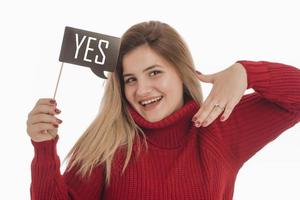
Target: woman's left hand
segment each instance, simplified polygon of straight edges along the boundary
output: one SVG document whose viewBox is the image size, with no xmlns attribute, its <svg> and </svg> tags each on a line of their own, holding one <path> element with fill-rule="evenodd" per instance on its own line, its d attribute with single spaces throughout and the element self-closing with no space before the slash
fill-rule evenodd
<svg viewBox="0 0 300 200">
<path fill-rule="evenodd" d="M 220 114 L 222 114 L 221 121 L 227 120 L 234 108 L 238 103 L 244 94 L 247 88 L 247 73 L 243 65 L 239 63 L 236 63 L 225 69 L 221 71 L 214 74 L 204 75 L 199 73 L 197 76 L 200 81 L 213 84 L 212 89 L 199 110 L 193 117 L 193 121 L 196 127 L 200 127 L 201 126 L 205 127 L 212 123 Z"/>
</svg>

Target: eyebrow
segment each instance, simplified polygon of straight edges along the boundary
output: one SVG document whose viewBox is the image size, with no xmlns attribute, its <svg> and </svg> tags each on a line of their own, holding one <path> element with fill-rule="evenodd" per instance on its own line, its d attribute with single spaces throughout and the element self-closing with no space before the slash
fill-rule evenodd
<svg viewBox="0 0 300 200">
<path fill-rule="evenodd" d="M 148 71 L 156 67 L 161 67 L 159 68 L 163 67 L 159 65 L 154 64 L 156 65 L 152 65 L 143 70 L 143 72 L 144 72 Z M 127 74 L 123 74 L 123 78 L 125 78 L 125 77 L 133 75 L 134 74 L 129 74 L 131 73 Z"/>
</svg>

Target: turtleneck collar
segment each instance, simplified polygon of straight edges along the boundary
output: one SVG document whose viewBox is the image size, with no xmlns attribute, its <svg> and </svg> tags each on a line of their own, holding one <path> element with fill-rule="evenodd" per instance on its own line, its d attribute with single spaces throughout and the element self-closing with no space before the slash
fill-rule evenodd
<svg viewBox="0 0 300 200">
<path fill-rule="evenodd" d="M 193 125 L 192 118 L 195 115 L 199 108 L 198 104 L 194 100 L 190 98 L 185 103 L 181 108 L 174 112 L 170 115 L 159 121 L 155 122 L 150 122 L 143 118 L 133 107 L 129 106 L 129 111 L 135 122 L 144 132 L 146 136 L 148 142 L 160 148 L 173 149 L 181 146 L 184 142 L 189 132 Z"/>
</svg>

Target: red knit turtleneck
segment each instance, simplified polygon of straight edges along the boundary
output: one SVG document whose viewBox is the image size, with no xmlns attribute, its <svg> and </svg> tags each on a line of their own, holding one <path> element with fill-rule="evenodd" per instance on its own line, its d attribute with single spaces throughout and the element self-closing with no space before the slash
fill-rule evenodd
<svg viewBox="0 0 300 200">
<path fill-rule="evenodd" d="M 224 122 L 220 122 L 218 117 L 209 127 L 195 128 L 192 124 L 191 119 L 198 109 L 197 104 L 192 100 L 186 102 L 184 106 L 161 121 L 151 123 L 142 118 L 136 111 L 132 110 L 130 112 L 135 121 L 145 132 L 149 145 L 148 152 L 144 148 L 137 157 L 134 145 L 132 156 L 124 174 L 120 173 L 123 166 L 123 155 L 117 153 L 113 162 L 111 181 L 110 185 L 104 185 L 104 166 L 99 166 L 94 169 L 89 179 L 82 179 L 76 175 L 74 170 L 60 174 L 60 161 L 56 151 L 56 145 L 58 137 L 54 140 L 38 143 L 31 141 L 35 149 L 35 154 L 32 164 L 31 198 L 35 200 L 65 200 L 69 199 L 76 200 L 154 200 L 229 200 L 233 198 L 234 185 L 237 173 L 244 163 L 267 144 L 276 138 L 287 129 L 295 125 L 300 119 L 300 70 L 294 67 L 278 63 L 264 62 L 240 61 L 247 71 L 248 88 L 253 88 L 255 93 L 244 95 L 240 101 L 235 107 L 229 118 Z"/>
</svg>

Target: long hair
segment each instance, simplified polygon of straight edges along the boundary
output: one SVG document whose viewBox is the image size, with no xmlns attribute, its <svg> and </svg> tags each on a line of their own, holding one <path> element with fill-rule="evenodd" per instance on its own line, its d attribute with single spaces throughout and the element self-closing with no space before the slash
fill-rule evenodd
<svg viewBox="0 0 300 200">
<path fill-rule="evenodd" d="M 183 82 L 184 93 L 184 97 L 189 97 L 193 99 L 201 106 L 203 99 L 201 85 L 195 74 L 195 69 L 191 55 L 186 44 L 179 34 L 168 24 L 157 21 L 150 21 L 136 24 L 129 28 L 122 36 L 118 62 L 116 69 L 113 73 L 109 74 L 108 78 L 105 83 L 105 89 L 103 97 L 101 101 L 99 112 L 96 117 L 76 143 L 67 155 L 66 159 L 70 161 L 66 170 L 69 170 L 76 166 L 77 172 L 84 177 L 89 176 L 94 168 L 100 165 L 105 165 L 105 178 L 106 184 L 110 184 L 111 171 L 114 155 L 119 148 L 124 147 L 127 151 L 122 173 L 124 172 L 132 154 L 132 149 L 135 139 L 139 145 L 142 136 L 147 147 L 146 137 L 141 128 L 136 125 L 127 108 L 129 103 L 126 99 L 124 91 L 124 81 L 122 75 L 123 71 L 122 66 L 123 56 L 138 46 L 146 44 L 153 50 L 174 66 L 180 77 Z"/>
</svg>

